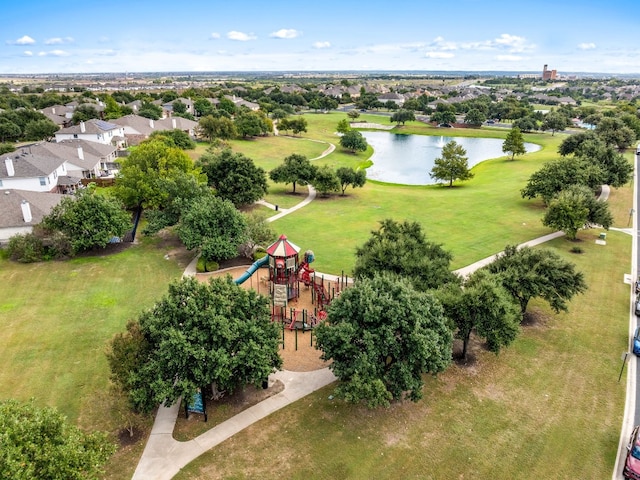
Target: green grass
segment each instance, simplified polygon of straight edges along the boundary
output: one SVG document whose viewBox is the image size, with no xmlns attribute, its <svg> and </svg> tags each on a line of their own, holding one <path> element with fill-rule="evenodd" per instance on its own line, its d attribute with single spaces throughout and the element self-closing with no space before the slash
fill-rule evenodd
<svg viewBox="0 0 640 480">
<path fill-rule="evenodd" d="M 27 400 L 33 397 L 38 405 L 53 406 L 84 429 L 107 431 L 115 435 L 120 427 L 107 401 L 108 367 L 104 353 L 107 341 L 117 332 L 123 331 L 128 319 L 135 318 L 144 308 L 149 307 L 165 292 L 169 281 L 180 276 L 185 266 L 163 259 L 170 248 L 158 240 L 144 241 L 117 254 L 78 258 L 62 262 L 49 262 L 24 265 L 0 259 L 0 283 L 3 287 L 0 299 L 0 354 L 4 365 L 0 371 L 0 397 Z M 125 471 L 123 478 L 130 478 L 131 472 L 119 465 L 118 471 Z"/>
<path fill-rule="evenodd" d="M 625 384 L 617 382 L 621 352 L 627 348 L 629 286 L 622 283 L 623 274 L 627 271 L 631 237 L 618 232 L 609 232 L 607 247 L 595 245 L 596 232 L 584 233 L 583 255 L 569 254 L 573 242 L 561 239 L 545 245 L 575 263 L 585 275 L 590 290 L 571 303 L 569 314 L 553 315 L 544 304 L 534 302 L 530 307 L 538 319 L 536 324 L 525 327 L 516 342 L 496 356 L 475 344 L 473 350 L 474 361 L 468 366 L 454 365 L 437 378 L 426 377 L 423 400 L 417 403 L 405 402 L 393 405 L 390 409 L 369 410 L 330 399 L 330 386 L 259 422 L 208 452 L 185 468 L 177 479 L 242 478 L 341 479 L 437 479 L 464 478 L 531 479 L 608 478 L 613 467 L 624 400 Z"/>
<path fill-rule="evenodd" d="M 588 293 L 572 303 L 570 313 L 554 316 L 540 303 L 531 306 L 543 321 L 525 330 L 515 344 L 496 357 L 475 345 L 475 363 L 468 367 L 453 366 L 437 379 L 426 378 L 425 397 L 419 404 L 400 403 L 387 410 L 371 411 L 329 400 L 330 386 L 248 428 L 188 466 L 180 478 L 574 478 L 606 478 L 612 469 L 623 407 L 624 384 L 618 384 L 619 354 L 627 348 L 629 288 L 620 281 L 627 271 L 631 238 L 619 232 L 609 232 L 606 247 L 595 246 L 596 230 L 579 233 L 581 255 L 568 253 L 575 244 L 562 239 L 548 245 L 577 264 L 591 285 Z M 0 323 L 0 354 L 4 364 L 0 376 L 0 398 L 36 399 L 38 404 L 55 406 L 83 428 L 115 432 L 120 428 L 106 396 L 108 369 L 104 355 L 105 343 L 131 319 L 165 293 L 168 282 L 181 274 L 184 264 L 163 258 L 174 246 L 159 239 L 147 240 L 118 254 L 23 266 L 0 258 Z M 351 271 L 355 246 L 362 244 L 382 218 L 410 219 L 421 222 L 427 237 L 454 253 L 454 269 L 501 250 L 505 244 L 528 240 L 548 232 L 541 224 L 541 202 L 521 200 L 519 192 L 530 174 L 555 155 L 562 135 L 526 135 L 525 140 L 541 144 L 544 149 L 511 162 L 501 158 L 484 162 L 474 168 L 476 178 L 455 187 L 412 187 L 368 182 L 364 189 L 349 190 L 346 197 L 319 198 L 309 206 L 272 224 L 304 249 L 314 249 L 317 269 L 329 272 Z M 314 158 L 324 151 L 327 144 L 309 141 L 315 139 L 336 144 L 335 127 L 344 114 L 308 114 L 309 132 L 298 138 L 274 137 L 232 142 L 234 149 L 244 153 L 268 171 L 293 152 Z M 130 478 L 143 446 L 142 441 L 132 449 L 121 450 L 108 465 L 107 479 Z M 628 186 L 613 192 L 610 202 L 617 226 L 627 226 L 632 189 Z M 367 162 L 372 150 L 353 155 L 338 148 L 320 164 L 356 166 Z M 287 208 L 303 199 L 306 189 L 294 196 L 290 186 L 273 185 L 267 200 Z M 484 128 L 447 130 L 447 134 L 504 137 L 506 131 Z M 396 130 L 408 133 L 441 135 L 442 131 L 416 122 Z M 388 123 L 388 118 L 364 114 L 357 120 Z M 206 149 L 200 143 L 194 157 Z"/>
</svg>

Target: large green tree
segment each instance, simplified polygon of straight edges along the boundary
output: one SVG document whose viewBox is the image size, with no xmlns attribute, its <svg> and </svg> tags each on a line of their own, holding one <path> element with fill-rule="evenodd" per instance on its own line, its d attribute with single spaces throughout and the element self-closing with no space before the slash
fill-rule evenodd
<svg viewBox="0 0 640 480">
<path fill-rule="evenodd" d="M 160 403 L 170 406 L 180 397 L 188 399 L 200 388 L 212 386 L 216 391 L 231 392 L 247 384 L 259 386 L 283 363 L 279 355 L 279 331 L 277 325 L 271 322 L 268 300 L 254 291 L 241 288 L 228 276 L 224 278 L 213 278 L 206 284 L 189 277 L 171 283 L 167 294 L 149 310 L 143 312 L 136 322 L 130 322 L 126 332 L 116 335 L 112 341 L 107 355 L 114 381 L 127 392 L 134 407 L 141 411 L 150 412 Z"/>
<path fill-rule="evenodd" d="M 505 138 L 502 147 L 502 151 L 510 155 L 512 161 L 518 155 L 523 155 L 526 151 L 524 143 L 524 139 L 522 134 L 519 128 L 514 126 L 511 129 Z"/>
<path fill-rule="evenodd" d="M 340 141 L 340 145 L 344 148 L 354 153 L 358 151 L 366 151 L 368 144 L 366 140 L 362 134 L 358 131 L 354 130 L 349 130 L 341 136 Z"/>
<path fill-rule="evenodd" d="M 392 219 L 381 220 L 379 229 L 371 232 L 371 237 L 361 246 L 356 248 L 356 257 L 354 269 L 354 276 L 358 279 L 373 276 L 378 273 L 386 272 L 407 278 L 417 290 L 424 291 L 437 288 L 442 284 L 459 282 L 459 278 L 450 271 L 451 254 L 443 249 L 441 245 L 428 241 L 425 236 L 419 223 L 406 221 L 400 223 Z"/>
<path fill-rule="evenodd" d="M 266 172 L 255 164 L 252 159 L 240 153 L 235 153 L 230 149 L 225 149 L 218 153 L 206 153 L 200 157 L 199 164 L 202 170 L 207 176 L 208 184 L 214 188 L 217 195 L 232 202 L 236 206 L 251 204 L 260 199 L 267 193 L 268 189 Z"/>
<path fill-rule="evenodd" d="M 552 137 L 556 131 L 562 131 L 570 125 L 570 122 L 567 116 L 557 111 L 551 111 L 545 115 L 542 125 L 543 130 L 552 130 Z"/>
<path fill-rule="evenodd" d="M 498 353 L 501 347 L 509 345 L 516 337 L 519 331 L 520 317 L 518 309 L 513 299 L 496 277 L 483 270 L 478 270 L 464 281 L 464 285 L 449 284 L 436 291 L 436 295 L 442 303 L 445 314 L 457 326 L 456 335 L 463 342 L 462 357 L 466 362 L 469 342 L 473 331 L 479 336 L 486 339 L 489 350 Z"/>
<path fill-rule="evenodd" d="M 95 194 L 93 187 L 80 191 L 74 196 L 65 196 L 42 221 L 42 225 L 48 230 L 55 232 L 62 232 L 70 243 L 74 253 L 88 250 L 98 247 L 104 247 L 115 237 L 122 237 L 127 230 L 131 228 L 131 215 L 125 211 L 121 202 L 113 197 Z"/>
<path fill-rule="evenodd" d="M 239 134 L 234 123 L 231 119 L 225 116 L 219 116 L 207 115 L 199 120 L 197 129 L 199 134 L 207 139 L 211 142 L 216 139 L 228 140 L 234 138 Z"/>
<path fill-rule="evenodd" d="M 401 109 L 393 114 L 390 118 L 390 121 L 395 123 L 399 125 L 400 124 L 404 125 L 406 121 L 415 121 L 415 115 L 412 111 Z"/>
<path fill-rule="evenodd" d="M 283 183 L 287 184 L 291 183 L 293 186 L 293 193 L 295 193 L 297 184 L 303 185 L 307 185 L 313 182 L 318 168 L 312 164 L 304 155 L 298 154 L 292 154 L 285 158 L 282 164 L 271 170 L 269 175 L 272 181 L 276 183 Z"/>
<path fill-rule="evenodd" d="M 327 195 L 332 192 L 338 192 L 341 188 L 339 179 L 334 170 L 327 165 L 317 168 L 314 180 L 314 186 L 319 193 L 323 195 Z"/>
<path fill-rule="evenodd" d="M 0 478 L 16 480 L 51 479 L 80 480 L 93 480 L 99 478 L 103 470 L 103 466 L 116 449 L 115 445 L 110 442 L 105 434 L 97 432 L 87 433 L 68 423 L 64 416 L 53 408 L 47 407 L 41 408 L 35 405 L 33 401 L 26 403 L 21 403 L 15 400 L 1 400 L 0 405 Z"/>
<path fill-rule="evenodd" d="M 569 239 L 575 239 L 580 228 L 597 225 L 607 230 L 614 221 L 607 202 L 599 201 L 588 187 L 579 185 L 571 185 L 554 196 L 549 204 L 542 221 L 544 225 L 564 231 Z"/>
<path fill-rule="evenodd" d="M 160 137 L 142 142 L 129 156 L 121 160 L 120 170 L 116 179 L 114 192 L 119 197 L 127 207 L 161 208 L 166 204 L 169 197 L 168 193 L 164 188 L 164 180 L 180 174 L 186 174 L 194 176 L 198 181 L 204 183 L 206 180 L 195 166 L 190 157 L 180 148 L 168 146 Z"/>
<path fill-rule="evenodd" d="M 597 125 L 595 131 L 598 136 L 608 145 L 614 146 L 620 149 L 624 149 L 630 146 L 636 139 L 636 133 L 624 123 L 620 118 L 614 117 L 604 117 Z"/>
<path fill-rule="evenodd" d="M 554 311 L 568 311 L 568 302 L 576 295 L 584 292 L 587 288 L 583 274 L 575 269 L 575 265 L 549 249 L 536 249 L 529 247 L 519 248 L 515 245 L 507 245 L 503 253 L 499 254 L 493 262 L 486 267 L 490 272 L 497 275 L 502 284 L 518 304 L 522 315 L 525 313 L 530 299 L 539 297 L 548 302 Z"/>
<path fill-rule="evenodd" d="M 355 169 L 348 167 L 341 167 L 336 170 L 336 174 L 340 182 L 340 188 L 343 196 L 347 188 L 350 184 L 353 188 L 362 187 L 366 184 L 366 169 Z"/>
<path fill-rule="evenodd" d="M 26 140 L 43 140 L 48 141 L 54 137 L 59 128 L 55 123 L 48 119 L 43 119 L 39 120 L 35 120 L 27 123 L 24 130 L 23 135 Z"/>
<path fill-rule="evenodd" d="M 400 399 L 406 395 L 415 402 L 422 397 L 423 373 L 435 374 L 443 371 L 451 361 L 452 335 L 439 303 L 432 294 L 414 290 L 406 279 L 377 275 L 372 278 L 360 279 L 331 303 L 328 313 L 328 322 L 320 324 L 316 330 L 317 347 L 322 351 L 322 359 L 331 361 L 330 367 L 340 382 L 336 389 L 337 395 L 352 403 L 365 401 L 369 407 L 388 406 L 390 401 Z"/>
<path fill-rule="evenodd" d="M 206 260 L 218 261 L 232 258 L 238 255 L 238 249 L 246 240 L 246 225 L 244 217 L 234 206 L 230 201 L 208 194 L 197 198 L 190 203 L 187 210 L 182 214 L 177 230 L 178 235 L 188 250 L 197 249 Z"/>
<path fill-rule="evenodd" d="M 434 160 L 434 165 L 430 173 L 431 178 L 448 182 L 451 188 L 454 180 L 459 180 L 463 181 L 473 178 L 474 174 L 470 170 L 468 166 L 468 160 L 466 149 L 453 140 L 443 146 L 442 155 Z"/>
<path fill-rule="evenodd" d="M 486 114 L 480 110 L 476 108 L 471 108 L 466 114 L 464 120 L 465 123 L 473 126 L 478 127 L 482 125 L 486 120 Z"/>
</svg>

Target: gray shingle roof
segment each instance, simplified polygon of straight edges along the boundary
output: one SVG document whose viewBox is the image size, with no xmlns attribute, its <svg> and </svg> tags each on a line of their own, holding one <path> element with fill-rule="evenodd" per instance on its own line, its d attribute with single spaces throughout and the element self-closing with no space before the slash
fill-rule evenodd
<svg viewBox="0 0 640 480">
<path fill-rule="evenodd" d="M 50 154 L 40 153 L 29 153 L 28 148 L 23 148 L 6 154 L 0 155 L 0 178 L 31 178 L 45 176 L 49 175 L 66 161 Z M 5 158 L 11 158 L 15 173 L 13 177 L 9 177 L 6 167 Z"/>
<path fill-rule="evenodd" d="M 41 222 L 43 217 L 48 214 L 54 206 L 61 202 L 64 195 L 52 193 L 47 193 L 18 190 L 4 190 L 0 192 L 0 228 L 16 227 L 28 225 L 32 226 Z M 21 204 L 24 199 L 29 203 L 32 215 L 32 221 L 28 223 L 24 222 L 24 218 L 22 214 Z"/>
</svg>

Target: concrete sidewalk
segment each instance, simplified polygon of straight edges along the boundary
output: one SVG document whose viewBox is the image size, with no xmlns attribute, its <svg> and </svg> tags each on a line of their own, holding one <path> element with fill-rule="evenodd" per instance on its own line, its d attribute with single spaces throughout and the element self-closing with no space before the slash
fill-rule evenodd
<svg viewBox="0 0 640 480">
<path fill-rule="evenodd" d="M 284 385 L 283 391 L 247 409 L 192 440 L 185 442 L 176 441 L 172 435 L 179 408 L 179 402 L 170 407 L 160 407 L 149 438 L 139 463 L 132 478 L 134 480 L 169 480 L 185 466 L 199 456 L 250 425 L 278 410 L 333 382 L 336 378 L 329 368 L 308 372 L 279 371 L 270 376 L 270 382 L 280 380 Z"/>
</svg>

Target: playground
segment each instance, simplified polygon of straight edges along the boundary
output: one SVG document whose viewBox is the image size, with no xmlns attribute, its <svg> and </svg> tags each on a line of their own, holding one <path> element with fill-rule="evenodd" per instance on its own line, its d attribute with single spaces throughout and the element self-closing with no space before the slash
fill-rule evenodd
<svg viewBox="0 0 640 480">
<path fill-rule="evenodd" d="M 349 281 L 345 276 L 324 275 L 315 271 L 311 266 L 314 259 L 313 252 L 307 251 L 301 254 L 298 246 L 288 241 L 284 234 L 279 239 L 267 248 L 267 255 L 250 265 L 230 268 L 206 273 L 197 273 L 196 278 L 200 281 L 208 281 L 209 278 L 228 275 L 243 288 L 254 290 L 270 299 L 272 321 L 277 322 L 281 329 L 281 347 L 280 354 L 283 360 L 283 369 L 291 371 L 305 372 L 320 369 L 329 365 L 320 358 L 321 352 L 315 348 L 314 326 L 326 319 L 326 310 L 330 303 L 347 285 Z"/>
</svg>

